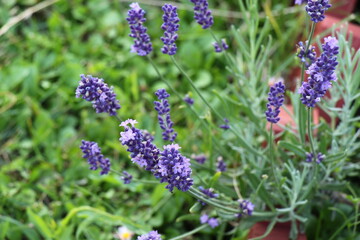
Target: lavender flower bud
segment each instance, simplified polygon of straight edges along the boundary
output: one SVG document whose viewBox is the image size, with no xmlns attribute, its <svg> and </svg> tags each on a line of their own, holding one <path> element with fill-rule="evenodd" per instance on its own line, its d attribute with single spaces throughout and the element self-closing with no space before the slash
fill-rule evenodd
<svg viewBox="0 0 360 240">
<path fill-rule="evenodd" d="M 227 169 L 225 162 L 224 162 L 222 157 L 218 157 L 217 160 L 217 171 L 221 172 L 225 172 Z"/>
<path fill-rule="evenodd" d="M 203 29 L 206 29 L 210 27 L 214 24 L 213 15 L 212 17 L 211 12 L 208 8 L 208 1 L 206 0 L 189 0 L 195 5 L 194 8 L 194 18 L 197 22 L 197 23 L 201 25 Z"/>
<path fill-rule="evenodd" d="M 110 161 L 108 158 L 104 158 L 104 157 L 101 153 L 101 149 L 96 142 L 93 142 L 82 140 L 82 144 L 80 147 L 84 155 L 82 156 L 83 158 L 88 160 L 88 164 L 90 165 L 90 170 L 96 170 L 100 167 L 102 170 L 99 175 L 105 175 L 106 173 L 107 175 L 110 170 Z"/>
<path fill-rule="evenodd" d="M 163 131 L 162 136 L 163 136 L 163 140 L 167 140 L 171 142 L 175 141 L 177 134 L 174 130 L 173 127 L 173 122 L 171 121 L 170 114 L 170 105 L 167 99 L 167 98 L 171 95 L 167 93 L 165 89 L 160 89 L 155 92 L 155 95 L 159 98 L 157 99 L 161 101 L 154 101 L 155 109 L 158 113 L 158 119 L 160 127 Z"/>
<path fill-rule="evenodd" d="M 128 35 L 133 38 L 134 38 L 134 43 L 131 48 L 131 52 L 135 52 L 139 55 L 141 56 L 145 56 L 149 54 L 152 50 L 152 45 L 150 37 L 147 32 L 147 28 L 142 24 L 147 20 L 144 16 L 146 12 L 142 9 L 141 9 L 138 3 L 134 3 L 130 4 L 131 9 L 128 12 L 128 16 L 126 19 L 128 22 L 130 27 L 131 33 Z"/>
<path fill-rule="evenodd" d="M 148 233 L 140 236 L 136 239 L 138 240 L 162 240 L 160 233 L 159 235 L 157 231 L 152 231 Z"/>
<path fill-rule="evenodd" d="M 322 46 L 323 52 L 319 58 L 308 68 L 307 73 L 309 75 L 308 82 L 303 82 L 301 87 L 299 88 L 299 92 L 301 95 L 301 99 L 302 103 L 309 107 L 315 107 L 316 103 L 320 101 L 322 97 L 326 94 L 327 89 L 331 88 L 332 84 L 332 81 L 336 81 L 337 79 L 335 72 L 335 69 L 338 63 L 337 60 L 337 55 L 339 52 L 338 42 L 336 38 L 332 37 L 326 37 L 324 42 L 325 42 Z"/>
<path fill-rule="evenodd" d="M 199 154 L 201 155 L 192 155 L 191 157 L 200 164 L 204 164 L 207 159 L 207 157 L 203 154 Z"/>
<path fill-rule="evenodd" d="M 214 193 L 214 190 L 212 188 L 206 189 L 204 187 L 200 186 L 199 187 L 198 189 L 205 195 L 210 198 L 218 198 L 219 195 L 216 193 Z M 206 203 L 199 200 L 199 201 L 202 205 L 206 205 Z"/>
<path fill-rule="evenodd" d="M 239 200 L 240 205 L 239 205 L 241 209 L 242 212 L 237 215 L 237 217 L 243 217 L 241 216 L 246 215 L 251 216 L 254 209 L 255 205 L 248 200 Z"/>
<path fill-rule="evenodd" d="M 329 9 L 329 8 L 333 5 L 329 4 L 329 0 L 308 0 L 307 4 L 305 8 L 305 9 L 310 17 L 312 21 L 316 23 L 324 20 L 325 18 L 325 11 Z"/>
<path fill-rule="evenodd" d="M 315 47 L 311 45 L 310 45 L 308 50 L 306 54 L 305 53 L 307 42 L 307 40 L 305 44 L 301 41 L 297 44 L 297 57 L 302 61 L 300 62 L 305 63 L 306 69 L 316 60 L 316 56 Z"/>
<path fill-rule="evenodd" d="M 281 82 L 279 82 L 270 88 L 268 95 L 267 111 L 265 113 L 268 122 L 275 123 L 277 123 L 280 119 L 278 116 L 280 112 L 280 108 L 282 105 L 284 101 L 285 85 Z"/>
<path fill-rule="evenodd" d="M 114 92 L 112 86 L 110 89 L 103 79 L 96 78 L 89 75 L 85 76 L 84 74 L 80 75 L 81 79 L 78 86 L 76 90 L 76 97 L 85 99 L 85 100 L 93 103 L 93 107 L 97 113 L 107 112 L 111 116 L 116 115 L 116 111 L 121 108 L 119 102 L 116 98 L 116 94 Z"/>
<path fill-rule="evenodd" d="M 121 135 L 120 140 L 122 144 L 128 147 L 127 151 L 131 153 L 130 156 L 132 161 L 141 167 L 146 169 L 147 171 L 151 171 L 156 168 L 160 151 L 150 140 L 144 141 L 144 137 L 140 129 L 135 128 L 134 126 L 137 122 L 136 120 L 129 119 L 119 124 L 126 129 L 119 134 Z"/>
<path fill-rule="evenodd" d="M 209 218 L 210 217 L 206 214 L 202 214 L 204 215 L 201 215 L 200 219 L 200 223 L 202 224 L 206 224 L 208 222 Z"/>
<path fill-rule="evenodd" d="M 227 44 L 225 39 L 223 39 L 221 40 L 221 44 L 220 46 L 218 42 L 214 42 L 213 44 L 215 51 L 215 52 L 219 53 L 228 49 L 230 47 Z"/>
<path fill-rule="evenodd" d="M 166 182 L 169 184 L 165 187 L 172 192 L 174 187 L 176 187 L 180 190 L 185 192 L 189 190 L 189 189 L 193 184 L 193 180 L 191 177 L 192 170 L 190 167 L 190 160 L 182 155 L 179 151 L 180 148 L 178 144 L 172 144 L 164 146 L 164 151 L 162 151 L 158 162 L 157 169 L 153 170 L 154 175 L 159 178 L 161 183 Z"/>
<path fill-rule="evenodd" d="M 325 159 L 325 155 L 319 152 L 317 155 L 316 159 L 314 158 L 314 154 L 312 153 L 308 153 L 307 151 L 306 156 L 306 160 L 304 161 L 309 162 L 317 161 L 315 162 L 319 164 Z"/>
<path fill-rule="evenodd" d="M 177 40 L 178 36 L 176 32 L 178 31 L 180 25 L 178 24 L 180 20 L 177 13 L 177 9 L 176 7 L 171 5 L 172 4 L 166 4 L 161 8 L 164 12 L 163 19 L 164 23 L 162 24 L 161 28 L 165 31 L 163 37 L 161 37 L 162 42 L 164 43 L 164 47 L 161 49 L 164 54 L 172 55 L 176 54 L 177 48 L 175 41 Z"/>
<path fill-rule="evenodd" d="M 306 3 L 309 1 L 307 0 L 295 0 L 295 4 L 300 5 L 304 4 L 302 3 Z"/>
<path fill-rule="evenodd" d="M 230 121 L 226 118 L 224 118 L 224 120 L 225 124 L 220 125 L 219 127 L 225 130 L 226 130 L 230 129 L 230 125 L 228 124 L 229 122 Z"/>
<path fill-rule="evenodd" d="M 183 100 L 188 104 L 191 105 L 195 104 L 194 103 L 194 99 L 190 98 L 187 94 Z"/>
<path fill-rule="evenodd" d="M 120 178 L 123 180 L 124 184 L 130 184 L 133 177 L 132 175 L 125 171 L 123 171 L 123 176 Z"/>
</svg>

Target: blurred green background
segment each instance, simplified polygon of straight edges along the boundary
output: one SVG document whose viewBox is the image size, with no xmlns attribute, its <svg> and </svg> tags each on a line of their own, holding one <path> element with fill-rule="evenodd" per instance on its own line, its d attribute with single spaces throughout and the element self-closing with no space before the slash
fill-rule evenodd
<svg viewBox="0 0 360 240">
<path fill-rule="evenodd" d="M 131 164 L 125 150 L 118 142 L 120 128 L 116 119 L 103 114 L 95 114 L 90 103 L 75 98 L 75 91 L 81 73 L 100 77 L 113 86 L 122 106 L 119 114 L 123 119 L 136 118 L 142 127 L 160 136 L 152 104 L 155 90 L 165 86 L 145 59 L 128 52 L 133 41 L 128 36 L 129 30 L 125 19 L 129 2 L 105 0 L 59 0 L 23 19 L 0 36 L 0 239 L 112 239 L 117 226 L 125 225 L 139 234 L 154 228 L 167 236 L 174 236 L 193 229 L 198 223 L 197 217 L 190 215 L 177 222 L 178 217 L 185 214 L 195 201 L 185 194 L 178 192 L 172 196 L 162 185 L 151 185 L 140 183 L 126 185 L 115 175 L 103 176 L 89 170 L 86 161 L 82 159 L 79 147 L 81 139 L 97 141 L 104 154 L 111 159 L 113 168 L 119 171 L 125 169 L 136 177 L 152 179 L 148 174 L 140 171 Z M 189 1 L 181 1 L 180 15 L 181 21 L 177 57 L 195 80 L 199 89 L 224 91 L 231 86 L 231 79 L 221 54 L 214 54 L 211 35 L 194 22 Z M 289 1 L 273 0 L 263 4 L 274 12 L 271 33 L 274 39 L 272 65 L 276 67 L 281 65 L 282 76 L 286 76 L 294 64 L 294 45 L 302 30 L 304 15 L 299 13 L 302 9 L 289 6 Z M 184 142 L 183 151 L 188 154 L 213 153 L 217 156 L 209 142 L 209 136 L 199 130 L 194 118 L 183 102 L 173 97 L 171 101 L 173 107 L 172 116 L 179 134 L 179 142 Z M 150 1 L 142 6 L 147 12 L 147 22 L 154 46 L 154 58 L 164 75 L 182 95 L 192 94 L 188 85 L 182 78 L 167 56 L 160 55 L 161 41 L 161 9 L 162 1 Z M 216 9 L 214 31 L 218 36 L 227 38 L 231 51 L 236 53 L 236 49 L 230 47 L 233 40 L 229 30 L 231 25 L 241 26 L 243 15 L 228 13 L 238 9 L 237 0 L 210 2 L 211 7 Z M 0 0 L 0 26 L 39 3 L 37 0 Z M 213 236 L 209 228 L 203 231 L 201 236 Z M 210 91 L 204 91 L 205 96 L 209 96 Z M 200 103 L 196 107 L 203 109 Z"/>
</svg>

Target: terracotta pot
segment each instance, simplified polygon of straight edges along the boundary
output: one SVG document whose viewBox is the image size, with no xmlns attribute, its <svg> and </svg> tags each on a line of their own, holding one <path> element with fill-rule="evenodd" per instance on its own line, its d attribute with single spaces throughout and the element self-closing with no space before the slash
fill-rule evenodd
<svg viewBox="0 0 360 240">
<path fill-rule="evenodd" d="M 327 13 L 335 17 L 343 18 L 349 15 L 354 11 L 357 1 L 358 0 L 332 0 L 331 2 L 332 6 Z"/>
<path fill-rule="evenodd" d="M 288 240 L 291 226 L 292 225 L 288 222 L 284 223 L 277 223 L 274 227 L 270 234 L 266 237 L 262 239 L 264 240 Z M 258 222 L 251 228 L 249 233 L 248 238 L 249 239 L 261 236 L 265 233 L 269 222 Z M 304 234 L 299 234 L 297 240 L 307 240 L 306 235 Z"/>
<path fill-rule="evenodd" d="M 281 108 L 280 111 L 280 115 L 279 113 L 280 120 L 278 123 L 282 125 L 286 125 L 292 128 L 295 128 L 296 126 L 296 122 L 292 118 L 285 110 Z M 319 111 L 316 107 L 313 111 L 312 116 L 313 114 L 313 120 L 314 124 L 318 124 L 319 122 Z M 281 127 L 276 124 L 273 124 L 273 129 L 275 134 L 281 133 L 283 130 Z M 286 106 L 291 114 L 293 114 L 293 107 L 291 104 L 287 104 L 284 106 Z M 267 128 L 269 131 L 270 127 L 270 123 L 267 123 Z"/>
</svg>

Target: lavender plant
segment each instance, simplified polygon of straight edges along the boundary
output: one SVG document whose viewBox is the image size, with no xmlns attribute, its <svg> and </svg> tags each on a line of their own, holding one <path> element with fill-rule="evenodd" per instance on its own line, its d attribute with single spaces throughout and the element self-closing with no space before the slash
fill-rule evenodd
<svg viewBox="0 0 360 240">
<path fill-rule="evenodd" d="M 206 228 L 221 228 L 223 232 L 227 226 L 232 228 L 233 236 L 239 235 L 255 222 L 265 220 L 270 221 L 266 233 L 253 239 L 260 239 L 266 237 L 278 222 L 291 222 L 289 237 L 296 240 L 300 230 L 297 223 L 307 226 L 314 204 L 329 193 L 322 194 L 329 184 L 343 182 L 343 176 L 337 176 L 336 167 L 346 165 L 347 157 L 352 155 L 360 146 L 353 137 L 355 126 L 350 126 L 357 118 L 349 122 L 346 137 L 335 136 L 338 127 L 332 123 L 330 134 L 336 143 L 327 143 L 314 134 L 312 111 L 318 105 L 329 111 L 335 107 L 320 105 L 327 102 L 326 93 L 334 85 L 342 90 L 337 81 L 337 69 L 339 53 L 347 53 L 345 34 L 324 38 L 319 57 L 311 44 L 316 23 L 325 19 L 324 12 L 332 6 L 326 1 L 295 1 L 296 5 L 306 3 L 305 9 L 312 22 L 308 40 L 299 42 L 297 55 L 302 65 L 302 72 L 298 91 L 293 93 L 286 92 L 285 84 L 280 81 L 268 87 L 267 81 L 271 77 L 258 69 L 271 69 L 266 63 L 271 54 L 270 48 L 271 40 L 264 37 L 269 29 L 269 20 L 265 20 L 264 27 L 259 34 L 253 31 L 259 28 L 258 2 L 252 1 L 240 2 L 240 7 L 245 16 L 250 15 L 244 21 L 248 28 L 246 38 L 234 26 L 232 30 L 235 41 L 239 44 L 242 59 L 234 57 L 227 51 L 229 47 L 224 40 L 219 41 L 210 28 L 215 24 L 208 2 L 191 0 L 194 5 L 194 19 L 204 29 L 208 29 L 215 40 L 214 46 L 216 52 L 223 52 L 231 75 L 235 80 L 234 86 L 217 95 L 222 104 L 232 104 L 233 108 L 228 118 L 221 107 L 215 106 L 196 86 L 193 79 L 184 69 L 175 57 L 180 20 L 175 6 L 166 3 L 162 8 L 164 12 L 162 28 L 165 32 L 161 40 L 164 44 L 160 51 L 164 54 L 169 55 L 174 64 L 191 86 L 201 100 L 200 104 L 208 108 L 210 116 L 206 120 L 199 109 L 195 108 L 193 99 L 180 93 L 161 73 L 151 55 L 153 50 L 149 34 L 144 26 L 146 12 L 136 3 L 131 4 L 127 20 L 130 26 L 130 37 L 135 39 L 131 51 L 141 56 L 151 64 L 158 76 L 175 95 L 171 95 L 164 89 L 160 89 L 155 92 L 158 101 L 154 101 L 158 122 L 162 131 L 162 140 L 173 143 L 160 147 L 159 141 L 146 131 L 135 127 L 138 122 L 132 119 L 121 121 L 120 143 L 126 148 L 131 161 L 139 167 L 139 171 L 146 170 L 172 193 L 177 194 L 177 189 L 197 199 L 190 210 L 202 225 L 170 240 L 182 239 Z M 195 120 L 201 122 L 204 131 L 208 131 L 217 148 L 213 148 L 208 162 L 205 155 L 192 155 L 193 163 L 187 155 L 189 150 L 185 136 L 178 135 L 173 128 L 178 124 L 170 119 L 170 105 L 168 99 L 174 96 L 187 103 L 185 108 L 194 113 Z M 112 115 L 120 108 L 114 94 L 101 79 L 82 75 L 76 95 L 94 103 L 98 113 L 107 112 Z M 110 170 L 109 160 L 105 159 L 96 143 L 83 141 L 81 148 L 92 169 L 102 168 L 101 174 L 107 174 Z M 345 88 L 352 84 L 347 80 L 342 82 L 345 86 L 342 93 L 347 94 L 347 111 L 351 111 L 351 102 L 356 94 Z M 296 123 L 295 127 L 281 125 L 281 111 L 287 111 Z M 138 240 L 161 239 L 161 235 L 155 230 L 137 237 Z M 138 181 L 123 169 L 122 179 L 126 185 Z M 295 108 L 292 113 L 284 106 L 286 93 Z M 285 133 L 274 135 L 274 125 L 278 125 Z M 304 81 L 305 71 L 310 76 Z M 356 208 L 355 223 L 358 215 L 358 206 Z M 219 121 L 223 121 L 221 125 L 214 124 Z M 180 152 L 181 146 L 187 150 Z M 360 136 L 358 130 L 355 135 Z"/>
</svg>

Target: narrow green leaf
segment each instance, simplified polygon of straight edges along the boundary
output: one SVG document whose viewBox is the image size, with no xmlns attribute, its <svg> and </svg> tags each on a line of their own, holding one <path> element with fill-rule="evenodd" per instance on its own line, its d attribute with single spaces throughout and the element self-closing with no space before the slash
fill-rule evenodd
<svg viewBox="0 0 360 240">
<path fill-rule="evenodd" d="M 47 239 L 51 239 L 53 238 L 52 233 L 48 226 L 42 218 L 36 214 L 29 208 L 27 208 L 27 214 L 29 218 L 30 222 L 32 222 L 42 235 L 43 237 Z"/>
<path fill-rule="evenodd" d="M 302 158 L 305 158 L 306 156 L 306 151 L 300 147 L 288 142 L 284 141 L 279 141 L 278 145 L 283 148 L 292 152 L 296 155 Z"/>
</svg>

